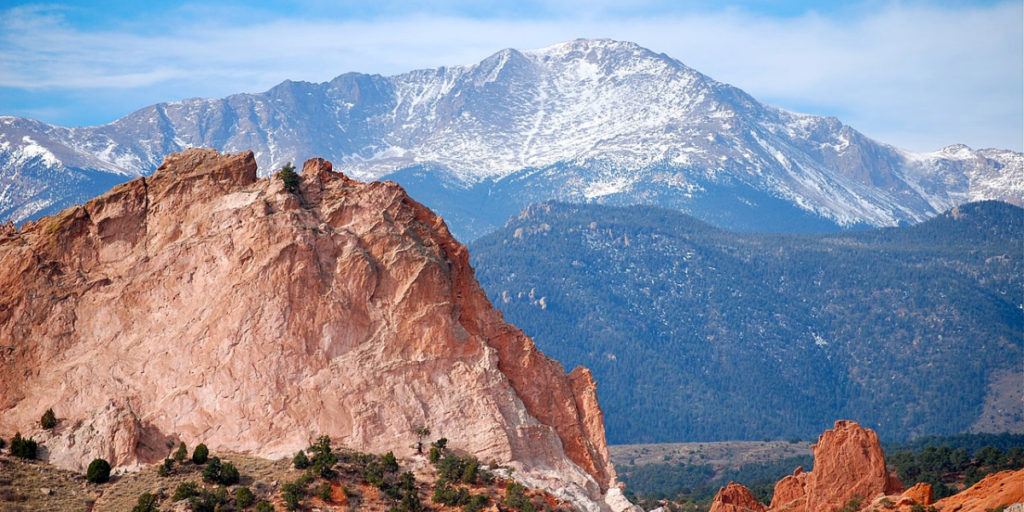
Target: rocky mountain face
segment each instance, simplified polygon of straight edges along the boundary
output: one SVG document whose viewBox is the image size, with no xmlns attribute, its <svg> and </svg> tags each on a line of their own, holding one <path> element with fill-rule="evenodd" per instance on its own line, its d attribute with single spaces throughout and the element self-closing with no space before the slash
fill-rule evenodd
<svg viewBox="0 0 1024 512">
<path fill-rule="evenodd" d="M 818 231 L 857 226 L 881 226 L 919 222 L 961 203 L 986 199 L 1024 203 L 1024 154 L 954 145 L 926 155 L 911 153 L 868 138 L 834 118 L 797 114 L 762 104 L 739 89 L 715 81 L 672 58 L 622 41 L 578 40 L 532 51 L 504 50 L 474 65 L 420 70 L 389 77 L 349 73 L 320 84 L 287 81 L 262 94 L 237 94 L 223 99 L 195 99 L 149 106 L 105 126 L 66 129 L 19 118 L 0 118 L 0 218 L 18 222 L 58 210 L 104 189 L 108 181 L 149 174 L 168 153 L 193 146 L 229 151 L 253 150 L 262 176 L 288 162 L 319 154 L 333 161 L 348 174 L 361 179 L 392 178 L 445 217 L 459 239 L 471 240 L 495 229 L 527 204 L 548 200 L 668 206 L 728 228 L 749 231 Z"/>
<path fill-rule="evenodd" d="M 477 284 L 465 248 L 450 235 L 443 221 L 393 183 L 357 183 L 336 172 L 322 158 L 306 161 L 297 190 L 289 193 L 281 179 L 258 179 L 254 153 L 222 155 L 212 150 L 190 150 L 169 156 L 152 176 L 132 180 L 89 202 L 17 228 L 8 222 L 0 236 L 0 434 L 27 433 L 41 442 L 44 458 L 59 466 L 81 470 L 95 457 L 105 457 L 119 467 L 163 459 L 168 441 L 205 444 L 215 451 L 278 457 L 293 454 L 321 434 L 359 450 L 412 455 L 417 439 L 414 427 L 424 424 L 456 450 L 514 465 L 518 477 L 591 510 L 626 509 L 609 460 L 593 377 L 581 367 L 567 375 L 560 364 L 544 356 L 520 330 L 504 322 Z M 53 431 L 39 431 L 37 420 L 50 407 L 61 420 Z"/>
<path fill-rule="evenodd" d="M 994 510 L 998 507 L 1024 502 L 1024 470 L 1003 472 L 991 475 L 957 495 L 932 503 L 932 488 L 927 484 L 919 484 L 905 491 L 901 482 L 887 471 L 882 450 L 875 432 L 850 421 L 837 421 L 834 428 L 821 435 L 814 447 L 814 470 L 808 473 L 797 467 L 794 473 L 778 482 L 770 506 L 766 507 L 755 500 L 749 490 L 739 484 L 731 483 L 719 492 L 711 507 L 711 512 L 818 512 L 895 510 L 901 512 L 908 512 L 928 505 L 941 512 Z"/>
<path fill-rule="evenodd" d="M 1024 356 L 1024 321 L 1020 313 L 1020 291 L 1024 285 L 1024 210 L 1003 202 L 967 203 L 916 226 L 826 234 L 744 234 L 721 230 L 675 211 L 652 207 L 618 207 L 549 203 L 527 208 L 506 227 L 470 245 L 478 278 L 507 319 L 526 330 L 544 351 L 565 364 L 587 366 L 602 384 L 599 391 L 610 443 L 708 441 L 806 438 L 822 431 L 838 417 L 854 418 L 890 440 L 965 432 L 1019 432 L 1024 428 L 1021 360 Z"/>
</svg>

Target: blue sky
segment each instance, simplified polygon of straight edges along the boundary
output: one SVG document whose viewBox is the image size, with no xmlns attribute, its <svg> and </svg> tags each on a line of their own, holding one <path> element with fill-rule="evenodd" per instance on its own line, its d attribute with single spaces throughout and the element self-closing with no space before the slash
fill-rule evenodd
<svg viewBox="0 0 1024 512">
<path fill-rule="evenodd" d="M 476 62 L 503 48 L 535 48 L 580 37 L 624 39 L 666 54 L 718 80 L 740 87 L 761 101 L 795 111 L 833 116 L 874 138 L 910 150 L 931 151 L 952 143 L 1024 150 L 1024 4 L 1020 1 L 853 1 L 819 2 L 620 0 L 436 1 L 360 1 L 296 0 L 288 2 L 130 2 L 101 0 L 57 2 L 6 2 L 0 9 L 0 115 L 16 115 L 68 126 L 104 124 L 151 103 L 194 97 L 219 97 L 238 92 L 261 92 L 286 79 L 322 82 L 349 71 L 391 75 L 415 69 Z"/>
</svg>

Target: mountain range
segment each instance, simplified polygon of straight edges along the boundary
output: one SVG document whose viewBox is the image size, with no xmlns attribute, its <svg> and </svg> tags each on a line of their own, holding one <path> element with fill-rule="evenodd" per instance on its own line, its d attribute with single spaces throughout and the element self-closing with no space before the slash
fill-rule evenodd
<svg viewBox="0 0 1024 512">
<path fill-rule="evenodd" d="M 153 172 L 167 154 L 194 146 L 229 151 L 254 150 L 261 177 L 289 162 L 316 156 L 327 158 L 347 174 L 362 180 L 392 179 L 444 217 L 455 235 L 468 242 L 496 229 L 526 205 L 547 200 L 618 205 L 646 204 L 670 207 L 734 231 L 827 231 L 845 228 L 916 223 L 970 200 L 997 199 L 1016 204 L 1024 203 L 1024 155 L 1010 151 L 950 146 L 931 153 L 913 153 L 870 139 L 834 118 L 800 114 L 765 105 L 737 88 L 716 81 L 670 57 L 629 43 L 607 40 L 576 40 L 532 51 L 503 50 L 474 65 L 420 70 L 389 77 L 348 72 L 326 83 L 285 82 L 263 93 L 159 103 L 102 126 L 66 128 L 21 118 L 0 117 L 0 220 L 22 221 L 49 214 L 102 193 L 113 184 Z"/>
<path fill-rule="evenodd" d="M 610 443 L 662 442 L 808 438 L 838 418 L 852 418 L 892 440 L 965 432 L 1022 432 L 1024 333 L 1020 290 L 1024 288 L 1024 210 L 1000 201 L 965 204 L 918 225 L 824 234 L 751 234 L 726 231 L 670 209 L 642 206 L 619 207 L 546 203 L 530 207 L 503 228 L 469 245 L 478 279 L 506 318 L 532 335 L 540 348 L 568 366 L 585 365 L 595 374 Z"/>
</svg>

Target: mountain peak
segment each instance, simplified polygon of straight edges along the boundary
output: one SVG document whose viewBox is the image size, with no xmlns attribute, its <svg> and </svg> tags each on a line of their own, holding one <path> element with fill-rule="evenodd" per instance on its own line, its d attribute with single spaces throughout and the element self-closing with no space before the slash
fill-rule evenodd
<svg viewBox="0 0 1024 512">
<path fill-rule="evenodd" d="M 434 203 L 461 235 L 477 236 L 497 227 L 527 203 L 548 200 L 659 204 L 698 213 L 691 205 L 721 193 L 739 197 L 745 205 L 784 204 L 831 226 L 884 225 L 921 221 L 965 201 L 996 198 L 1020 205 L 1024 188 L 1024 160 L 1019 153 L 973 152 L 967 148 L 917 155 L 875 142 L 834 119 L 795 114 L 761 104 L 738 89 L 713 80 L 671 58 L 629 42 L 606 39 L 579 39 L 532 50 L 504 49 L 473 65 L 417 70 L 389 77 L 347 74 L 325 83 L 285 82 L 261 94 L 239 94 L 216 100 L 188 101 L 145 108 L 107 126 L 66 129 L 44 126 L 0 124 L 0 173 L 0 216 L 18 221 L 71 204 L 67 192 L 96 179 L 90 172 L 144 175 L 155 169 L 167 154 L 196 146 L 235 152 L 251 148 L 264 176 L 285 163 L 317 154 L 328 157 L 356 178 L 408 180 L 428 174 L 451 186 L 442 196 L 451 198 L 452 190 L 471 191 L 483 198 L 503 196 L 502 206 L 480 221 L 480 207 L 467 212 L 454 211 L 470 202 L 456 198 L 454 208 Z M 62 174 L 68 168 L 87 174 L 51 184 L 42 175 Z M 19 195 L 7 191 L 15 175 L 29 189 Z M 56 159 L 39 159 L 39 148 L 47 149 Z M 711 207 L 701 218 L 708 220 L 721 208 Z M 43 191 L 64 197 L 58 206 Z"/>
</svg>

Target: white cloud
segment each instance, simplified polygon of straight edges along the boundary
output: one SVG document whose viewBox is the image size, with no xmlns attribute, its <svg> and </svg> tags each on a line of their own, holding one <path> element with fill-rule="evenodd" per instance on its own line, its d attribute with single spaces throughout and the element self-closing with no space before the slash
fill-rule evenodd
<svg viewBox="0 0 1024 512">
<path fill-rule="evenodd" d="M 0 87 L 52 92 L 143 88 L 155 95 L 150 102 L 180 99 L 159 95 L 161 91 L 191 91 L 186 95 L 212 97 L 264 90 L 286 79 L 324 81 L 347 71 L 393 74 L 419 68 L 474 63 L 504 47 L 533 48 L 579 37 L 605 37 L 634 41 L 657 52 L 663 52 L 716 79 L 744 89 L 763 102 L 792 109 L 837 117 L 872 137 L 910 149 L 929 150 L 960 141 L 976 147 L 996 146 L 1021 150 L 1024 143 L 1024 11 L 1019 1 L 968 8 L 893 4 L 854 13 L 773 17 L 734 10 L 690 14 L 674 12 L 653 17 L 609 15 L 598 6 L 575 18 L 560 10 L 554 19 L 499 19 L 428 15 L 345 20 L 295 16 L 241 24 L 231 15 L 193 20 L 155 20 L 153 27 L 124 26 L 98 30 L 80 30 L 51 10 L 22 8 L 6 11 L 0 29 Z"/>
</svg>

